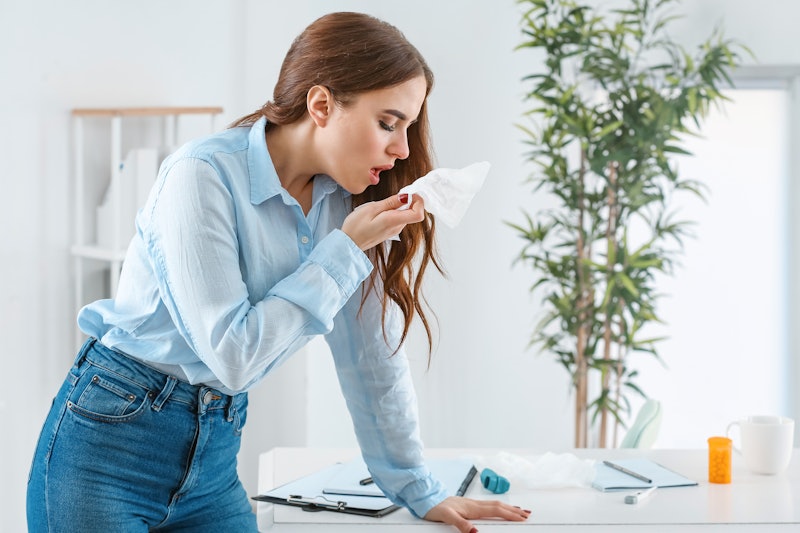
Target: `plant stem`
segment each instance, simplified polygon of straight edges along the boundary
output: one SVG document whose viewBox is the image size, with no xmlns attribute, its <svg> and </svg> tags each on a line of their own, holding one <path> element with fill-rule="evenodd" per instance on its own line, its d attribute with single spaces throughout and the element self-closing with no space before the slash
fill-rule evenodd
<svg viewBox="0 0 800 533">
<path fill-rule="evenodd" d="M 607 251 L 606 270 L 606 286 L 613 284 L 614 269 L 618 248 L 616 238 L 616 225 L 618 209 L 618 203 L 616 191 L 617 183 L 617 168 L 615 162 L 610 162 L 607 167 L 609 175 L 608 179 L 607 192 L 608 222 L 606 228 Z M 604 348 L 603 357 L 605 361 L 611 361 L 612 335 L 612 318 L 615 314 L 610 311 L 614 305 L 613 298 L 609 298 L 605 305 L 603 326 Z M 605 403 L 599 406 L 601 415 L 598 447 L 603 448 L 607 446 L 608 420 L 608 407 Z M 602 392 L 609 391 L 611 374 L 606 366 L 602 374 Z"/>
<path fill-rule="evenodd" d="M 618 352 L 617 354 L 616 375 L 615 402 L 618 406 L 621 398 L 622 382 L 622 378 L 624 366 L 623 362 L 626 356 L 626 352 L 621 342 L 617 344 Z M 614 423 L 613 441 L 615 448 L 618 442 L 618 432 L 620 424 L 618 417 Z M 619 305 L 619 310 L 624 309 L 625 303 L 624 298 Z M 620 317 L 620 334 L 624 330 L 624 326 Z M 621 314 L 621 310 L 618 314 Z"/>
<path fill-rule="evenodd" d="M 586 239 L 584 226 L 586 209 L 585 202 L 586 151 L 581 150 L 581 160 L 579 174 L 578 209 L 577 262 L 578 296 L 578 322 L 576 356 L 575 388 L 576 392 L 575 415 L 575 447 L 580 448 L 588 446 L 588 369 L 586 351 L 588 343 L 588 330 L 589 308 L 591 300 L 588 284 L 585 274 L 586 246 Z"/>
</svg>

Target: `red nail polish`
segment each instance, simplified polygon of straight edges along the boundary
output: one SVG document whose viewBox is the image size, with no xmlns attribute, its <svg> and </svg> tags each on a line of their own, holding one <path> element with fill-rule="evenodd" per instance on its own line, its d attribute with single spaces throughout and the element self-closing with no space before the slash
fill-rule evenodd
<svg viewBox="0 0 800 533">
<path fill-rule="evenodd" d="M 478 533 L 478 532 L 477 528 L 473 527 L 470 531 L 469 533 Z"/>
<path fill-rule="evenodd" d="M 398 196 L 402 204 L 404 204 L 407 203 L 408 199 L 408 194 L 406 193 L 402 193 Z"/>
</svg>

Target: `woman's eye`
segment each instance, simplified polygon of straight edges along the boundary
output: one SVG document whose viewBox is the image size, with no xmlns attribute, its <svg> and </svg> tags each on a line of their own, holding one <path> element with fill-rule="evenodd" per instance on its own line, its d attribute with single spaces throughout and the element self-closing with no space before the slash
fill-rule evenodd
<svg viewBox="0 0 800 533">
<path fill-rule="evenodd" d="M 389 132 L 394 132 L 395 130 L 395 126 L 391 125 L 388 124 L 381 120 L 379 123 L 380 127 L 385 130 Z"/>
</svg>

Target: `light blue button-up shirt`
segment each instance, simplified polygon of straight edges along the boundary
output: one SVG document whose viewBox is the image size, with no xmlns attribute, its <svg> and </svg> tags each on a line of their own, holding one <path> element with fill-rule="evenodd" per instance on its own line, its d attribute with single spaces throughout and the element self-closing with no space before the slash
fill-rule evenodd
<svg viewBox="0 0 800 533">
<path fill-rule="evenodd" d="M 149 199 L 136 218 L 136 233 L 129 247 L 115 298 L 97 301 L 81 309 L 77 322 L 84 333 L 155 368 L 194 384 L 202 383 L 229 394 L 243 392 L 318 334 L 326 335 L 363 455 L 377 484 L 393 500 L 421 516 L 446 497 L 442 485 L 431 477 L 423 462 L 415 394 L 404 349 L 393 355 L 401 330 L 400 313 L 391 306 L 383 338 L 381 300 L 371 292 L 359 314 L 363 287 L 373 267 L 367 257 L 339 227 L 351 210 L 351 196 L 327 175 L 314 177 L 312 206 L 307 216 L 280 183 L 266 147 L 264 118 L 250 128 L 238 127 L 185 145 L 164 161 Z"/>
</svg>

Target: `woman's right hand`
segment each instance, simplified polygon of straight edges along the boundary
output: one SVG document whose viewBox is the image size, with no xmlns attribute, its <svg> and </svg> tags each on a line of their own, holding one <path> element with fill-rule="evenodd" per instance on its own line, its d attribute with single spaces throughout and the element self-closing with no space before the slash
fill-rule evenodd
<svg viewBox="0 0 800 533">
<path fill-rule="evenodd" d="M 421 222 L 425 218 L 424 201 L 417 195 L 412 196 L 413 200 L 411 206 L 404 210 L 397 210 L 409 200 L 406 194 L 392 196 L 381 201 L 369 202 L 358 207 L 346 217 L 341 228 L 354 242 L 361 250 L 365 251 L 399 234 L 406 225 Z"/>
</svg>

